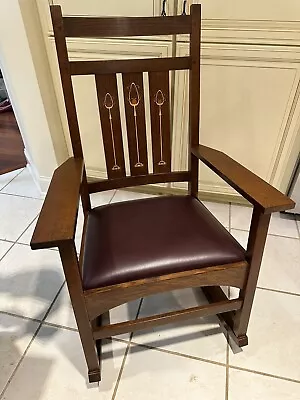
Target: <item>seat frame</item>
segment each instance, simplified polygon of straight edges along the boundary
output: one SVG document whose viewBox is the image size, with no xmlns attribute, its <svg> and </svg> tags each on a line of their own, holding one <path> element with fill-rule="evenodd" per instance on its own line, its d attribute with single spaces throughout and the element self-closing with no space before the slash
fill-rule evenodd
<svg viewBox="0 0 300 400">
<path fill-rule="evenodd" d="M 197 317 L 215 315 L 238 346 L 248 345 L 247 330 L 267 234 L 271 213 L 293 208 L 294 204 L 291 200 L 222 152 L 203 146 L 199 144 L 201 5 L 191 5 L 191 15 L 171 17 L 131 18 L 104 18 L 62 17 L 60 6 L 51 6 L 51 12 L 64 96 L 74 156 L 70 158 L 55 171 L 31 241 L 32 249 L 58 247 L 82 344 L 88 368 L 89 382 L 100 381 L 101 339 L 124 333 Z M 82 267 L 86 224 L 91 207 L 90 194 L 95 192 L 126 187 L 164 182 L 187 181 L 191 196 L 198 198 L 198 177 L 199 159 L 203 162 L 254 205 L 246 254 L 246 261 L 232 264 L 212 266 L 88 290 L 84 290 L 82 283 Z M 161 171 L 133 176 L 114 176 L 102 181 L 88 183 L 86 173 L 77 117 L 71 76 L 108 73 L 176 70 L 190 69 L 190 151 L 188 171 Z M 190 34 L 190 56 L 155 60 L 77 61 L 69 61 L 65 37 L 111 37 L 166 34 L 183 34 Z M 201 287 L 210 304 L 114 324 L 107 323 L 106 316 L 110 309 L 138 298 L 176 289 Z M 81 196 L 85 220 L 81 250 L 78 258 L 74 241 L 78 209 Z M 232 286 L 240 289 L 239 298 L 230 300 L 220 286 Z"/>
</svg>

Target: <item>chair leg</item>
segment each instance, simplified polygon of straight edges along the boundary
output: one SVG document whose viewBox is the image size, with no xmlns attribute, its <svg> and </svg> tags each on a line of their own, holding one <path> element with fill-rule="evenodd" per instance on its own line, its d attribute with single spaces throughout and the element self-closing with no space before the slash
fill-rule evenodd
<svg viewBox="0 0 300 400">
<path fill-rule="evenodd" d="M 262 259 L 271 215 L 262 214 L 257 208 L 254 208 L 248 242 L 247 251 L 247 256 L 250 266 L 249 273 L 246 284 L 240 292 L 240 297 L 243 301 L 242 308 L 235 313 L 234 320 L 233 330 L 237 338 L 237 342 L 240 347 L 244 346 L 248 344 L 247 331 L 252 307 L 257 283 Z"/>
<path fill-rule="evenodd" d="M 74 243 L 67 243 L 60 246 L 59 250 L 65 274 L 71 300 L 80 336 L 80 337 L 88 368 L 88 372 L 89 382 L 98 382 L 101 380 L 100 367 L 100 362 L 96 344 L 93 335 L 92 325 L 87 312 L 82 285 L 78 260 Z"/>
</svg>

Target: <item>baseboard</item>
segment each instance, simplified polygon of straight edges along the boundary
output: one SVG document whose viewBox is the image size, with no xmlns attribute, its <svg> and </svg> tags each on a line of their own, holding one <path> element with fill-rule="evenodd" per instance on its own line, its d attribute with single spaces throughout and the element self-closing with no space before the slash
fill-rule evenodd
<svg viewBox="0 0 300 400">
<path fill-rule="evenodd" d="M 34 182 L 41 193 L 42 194 L 46 194 L 48 190 L 50 184 L 51 178 L 42 176 L 39 175 L 37 170 L 34 165 L 30 156 L 25 147 L 24 149 L 24 153 L 27 160 L 28 161 L 27 168 L 32 177 Z"/>
<path fill-rule="evenodd" d="M 136 192 L 141 193 L 146 193 L 160 195 L 182 195 L 187 193 L 187 190 L 180 188 L 173 188 L 170 183 L 166 185 L 148 185 L 125 188 L 121 190 Z M 249 202 L 241 196 L 236 194 L 220 193 L 216 193 L 203 190 L 199 190 L 199 198 L 204 201 L 210 201 L 222 203 L 228 203 L 230 202 L 236 204 L 248 205 L 249 207 Z M 30 158 L 26 152 L 25 155 L 29 162 L 28 170 L 29 169 L 35 182 L 43 194 L 46 194 L 50 184 L 51 178 L 38 175 L 35 169 L 30 162 Z M 107 177 L 105 172 L 93 169 L 87 169 L 88 181 L 93 181 L 101 179 L 106 179 Z"/>
</svg>

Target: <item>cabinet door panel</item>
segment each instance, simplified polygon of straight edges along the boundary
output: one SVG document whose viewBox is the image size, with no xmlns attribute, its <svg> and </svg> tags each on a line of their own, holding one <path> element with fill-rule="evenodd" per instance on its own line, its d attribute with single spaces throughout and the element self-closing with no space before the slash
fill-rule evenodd
<svg viewBox="0 0 300 400">
<path fill-rule="evenodd" d="M 295 157 L 298 144 L 294 151 L 287 156 L 286 150 L 291 144 L 297 142 L 297 121 L 300 115 L 299 88 L 300 64 L 295 63 L 293 57 L 288 60 L 283 58 L 283 54 L 275 60 L 275 54 L 267 48 L 247 48 L 241 47 L 233 49 L 228 46 L 208 46 L 204 44 L 201 75 L 201 117 L 200 142 L 205 145 L 213 147 L 223 151 L 266 180 L 285 190 L 286 183 L 283 177 L 278 177 L 287 164 L 290 156 Z M 175 95 L 181 90 L 187 91 L 187 74 L 176 77 L 175 91 L 174 152 L 177 156 L 175 161 L 178 167 L 183 168 L 187 167 L 187 156 L 188 96 Z M 200 166 L 200 189 L 210 192 L 228 194 L 235 193 L 227 185 L 206 167 Z M 188 54 L 187 45 L 180 44 L 178 50 L 180 54 Z M 282 165 L 279 169 L 280 160 Z"/>
<path fill-rule="evenodd" d="M 298 0 L 287 0 L 283 1 L 279 0 L 254 0 L 250 1 L 246 0 L 188 0 L 188 10 L 191 4 L 201 4 L 203 11 L 203 18 L 208 19 L 220 19 L 243 20 L 264 20 L 291 21 L 300 20 L 300 16 L 299 12 L 300 8 Z M 180 12 L 182 8 L 182 0 L 179 0 L 178 6 Z"/>
</svg>

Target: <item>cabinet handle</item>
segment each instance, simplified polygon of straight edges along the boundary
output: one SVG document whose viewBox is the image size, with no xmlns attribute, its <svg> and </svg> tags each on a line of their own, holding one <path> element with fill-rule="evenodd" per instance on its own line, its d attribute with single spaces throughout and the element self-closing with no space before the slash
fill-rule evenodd
<svg viewBox="0 0 300 400">
<path fill-rule="evenodd" d="M 162 7 L 161 16 L 166 16 L 167 15 L 166 12 L 166 0 L 163 0 L 162 3 Z"/>
<path fill-rule="evenodd" d="M 183 2 L 183 6 L 182 15 L 187 15 L 186 12 L 187 0 L 184 0 Z"/>
</svg>

